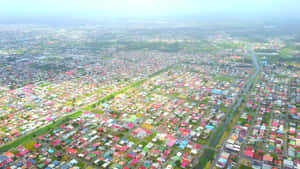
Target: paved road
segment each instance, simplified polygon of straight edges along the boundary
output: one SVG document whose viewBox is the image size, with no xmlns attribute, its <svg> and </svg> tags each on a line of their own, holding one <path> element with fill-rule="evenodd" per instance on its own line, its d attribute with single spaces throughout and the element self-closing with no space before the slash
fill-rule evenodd
<svg viewBox="0 0 300 169">
<path fill-rule="evenodd" d="M 210 146 L 216 147 L 215 146 L 218 144 L 220 139 L 224 133 L 227 128 L 227 126 L 231 123 L 232 119 L 234 116 L 234 112 L 240 107 L 242 102 L 243 102 L 244 97 L 243 96 L 247 94 L 253 84 L 256 77 L 260 71 L 260 67 L 258 63 L 257 58 L 251 49 L 249 47 L 248 52 L 251 56 L 253 64 L 254 68 L 255 66 L 255 71 L 250 78 L 250 79 L 248 83 L 245 88 L 243 88 L 239 98 L 238 98 L 237 102 L 233 108 L 232 107 L 230 115 L 226 118 L 226 119 L 222 127 L 222 130 L 216 134 L 216 135 L 211 142 Z M 211 152 L 205 151 L 201 158 L 208 158 L 211 154 Z M 205 166 L 201 166 L 199 163 L 195 168 L 196 169 L 201 169 Z M 212 166 L 214 166 L 216 160 L 214 160 L 214 162 Z"/>
</svg>

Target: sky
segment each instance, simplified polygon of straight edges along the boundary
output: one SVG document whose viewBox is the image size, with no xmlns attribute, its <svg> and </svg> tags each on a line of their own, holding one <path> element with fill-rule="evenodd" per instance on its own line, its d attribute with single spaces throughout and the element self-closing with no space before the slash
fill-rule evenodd
<svg viewBox="0 0 300 169">
<path fill-rule="evenodd" d="M 11 18 L 19 19 L 32 18 L 78 18 L 101 19 L 107 17 L 149 17 L 172 16 L 200 16 L 205 17 L 216 16 L 239 17 L 264 17 L 271 19 L 290 17 L 300 17 L 300 12 L 299 8 L 300 4 L 300 0 L 0 0 L 0 18 L 9 20 Z"/>
</svg>

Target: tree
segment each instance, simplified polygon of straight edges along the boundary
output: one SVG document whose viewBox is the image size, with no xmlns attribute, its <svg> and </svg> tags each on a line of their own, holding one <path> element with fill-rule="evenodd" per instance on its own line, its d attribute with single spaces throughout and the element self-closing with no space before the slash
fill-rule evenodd
<svg viewBox="0 0 300 169">
<path fill-rule="evenodd" d="M 25 148 L 31 151 L 36 151 L 36 148 L 33 146 L 37 143 L 33 141 L 31 141 L 27 143 L 24 145 Z"/>
<path fill-rule="evenodd" d="M 181 164 L 180 160 L 177 160 L 175 163 L 177 167 L 178 165 L 178 168 Z"/>
<path fill-rule="evenodd" d="M 239 168 L 240 169 L 252 169 L 252 168 L 244 165 L 240 165 Z"/>
<path fill-rule="evenodd" d="M 65 155 L 62 157 L 62 161 L 69 161 L 70 159 L 70 157 L 66 155 Z"/>
</svg>

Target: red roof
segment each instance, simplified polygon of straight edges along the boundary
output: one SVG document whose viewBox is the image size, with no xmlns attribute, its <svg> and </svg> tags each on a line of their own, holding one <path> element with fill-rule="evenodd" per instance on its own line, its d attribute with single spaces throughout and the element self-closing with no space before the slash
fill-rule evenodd
<svg viewBox="0 0 300 169">
<path fill-rule="evenodd" d="M 263 160 L 265 161 L 269 161 L 272 162 L 273 161 L 273 157 L 271 155 L 267 154 L 263 156 Z"/>
<path fill-rule="evenodd" d="M 252 147 L 247 147 L 244 154 L 247 156 L 252 158 L 254 154 L 254 151 Z"/>
<path fill-rule="evenodd" d="M 66 151 L 68 151 L 70 153 L 77 153 L 77 150 L 75 149 L 67 148 Z"/>
</svg>

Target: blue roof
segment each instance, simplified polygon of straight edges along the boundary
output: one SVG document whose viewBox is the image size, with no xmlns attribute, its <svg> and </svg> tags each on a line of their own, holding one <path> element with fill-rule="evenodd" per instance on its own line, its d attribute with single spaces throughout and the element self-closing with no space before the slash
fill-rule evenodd
<svg viewBox="0 0 300 169">
<path fill-rule="evenodd" d="M 292 115 L 293 118 L 299 120 L 300 120 L 300 118 L 298 116 L 294 115 Z"/>
<path fill-rule="evenodd" d="M 239 142 L 244 142 L 244 139 L 240 137 L 238 139 Z"/>
<path fill-rule="evenodd" d="M 32 159 L 29 161 L 33 164 L 37 163 L 36 162 L 36 160 Z"/>
<path fill-rule="evenodd" d="M 188 143 L 188 141 L 186 140 L 182 141 L 181 144 L 183 144 L 187 145 Z"/>
<path fill-rule="evenodd" d="M 16 166 L 19 166 L 17 167 L 22 166 L 23 166 L 23 163 L 17 163 Z"/>
<path fill-rule="evenodd" d="M 70 169 L 70 166 L 65 164 L 66 165 L 61 166 L 61 169 Z"/>
<path fill-rule="evenodd" d="M 265 60 L 264 60 L 260 62 L 266 66 L 268 65 L 268 62 Z"/>
<path fill-rule="evenodd" d="M 224 164 L 226 164 L 227 163 L 227 159 L 220 158 L 219 161 L 220 162 Z"/>
<path fill-rule="evenodd" d="M 214 89 L 213 88 L 212 93 L 217 94 L 223 94 L 223 91 L 222 90 L 218 90 Z"/>
<path fill-rule="evenodd" d="M 60 163 L 60 162 L 56 160 L 51 163 L 55 165 L 61 164 Z"/>
<path fill-rule="evenodd" d="M 109 106 L 107 103 L 103 103 L 102 106 L 106 107 Z"/>
<path fill-rule="evenodd" d="M 4 161 L 8 160 L 8 157 L 4 155 L 1 155 L 0 158 L 0 163 L 4 162 Z"/>
<path fill-rule="evenodd" d="M 206 125 L 205 128 L 208 129 L 214 129 L 214 126 L 210 125 Z"/>
<path fill-rule="evenodd" d="M 282 134 L 284 134 L 284 132 L 280 130 L 278 130 L 277 133 Z"/>
<path fill-rule="evenodd" d="M 183 149 L 187 146 L 188 142 L 188 141 L 185 140 L 181 142 L 179 146 L 182 150 Z"/>
<path fill-rule="evenodd" d="M 130 152 L 128 153 L 134 156 L 137 154 L 134 152 Z"/>
</svg>

